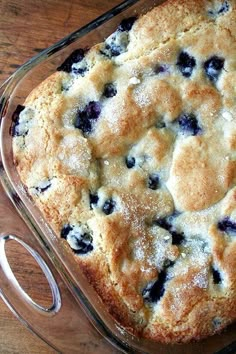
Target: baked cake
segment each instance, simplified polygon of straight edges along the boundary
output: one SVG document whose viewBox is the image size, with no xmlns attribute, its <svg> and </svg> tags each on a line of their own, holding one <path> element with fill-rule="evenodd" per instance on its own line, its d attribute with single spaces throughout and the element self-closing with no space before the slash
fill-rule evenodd
<svg viewBox="0 0 236 354">
<path fill-rule="evenodd" d="M 236 1 L 170 0 L 141 16 L 124 19 L 115 32 L 104 41 L 88 50 L 78 48 L 63 62 L 56 72 L 32 91 L 22 106 L 18 106 L 13 116 L 12 132 L 14 157 L 18 172 L 30 195 L 58 236 L 61 242 L 83 271 L 115 319 L 125 328 L 140 336 L 165 343 L 185 342 L 202 338 L 220 331 L 236 319 L 236 55 Z"/>
</svg>

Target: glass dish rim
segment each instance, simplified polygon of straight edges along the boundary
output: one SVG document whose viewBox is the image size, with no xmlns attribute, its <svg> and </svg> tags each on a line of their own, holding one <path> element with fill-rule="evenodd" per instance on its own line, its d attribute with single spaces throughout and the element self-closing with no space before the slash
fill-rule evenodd
<svg viewBox="0 0 236 354">
<path fill-rule="evenodd" d="M 100 26 L 137 3 L 141 0 L 126 0 L 121 3 L 92 21 L 66 36 L 30 59 L 25 63 L 0 86 L 0 119 L 1 139 L 0 154 L 2 155 L 3 150 L 2 127 L 2 122 L 5 109 L 7 109 L 7 100 L 10 96 L 13 87 L 17 85 L 24 76 L 29 71 L 52 55 L 60 51 Z M 114 345 L 121 350 L 129 353 L 138 352 L 143 353 L 135 346 L 129 344 L 123 340 L 115 336 L 111 329 L 102 321 L 96 310 L 84 296 L 83 291 L 81 292 L 80 288 L 76 287 L 76 293 L 80 301 L 89 313 L 90 320 L 96 323 L 95 327 Z M 29 222 L 32 225 L 31 213 L 22 200 L 12 181 L 4 167 L 4 163 L 0 163 L 0 179 L 8 195 L 13 202 L 20 215 L 24 214 L 23 216 L 24 222 L 27 218 Z M 51 259 L 52 255 L 41 235 L 41 247 L 44 242 L 44 250 Z M 45 236 L 38 226 L 36 232 Z M 139 345 L 139 339 L 135 338 L 135 344 Z M 60 273 L 64 271 L 60 267 Z M 134 337 L 128 332 L 128 336 Z M 67 273 L 63 276 L 67 278 Z M 230 348 L 228 345 L 227 347 L 222 349 Z M 34 223 L 31 228 L 35 227 Z M 122 327 L 119 328 L 123 331 Z M 3 91 L 2 96 L 1 91 Z"/>
<path fill-rule="evenodd" d="M 3 82 L 0 86 L 0 119 L 2 119 L 2 110 L 4 102 L 4 95 L 8 92 L 11 82 L 15 79 L 19 79 L 31 69 L 38 64 L 39 64 L 44 60 L 48 58 L 53 54 L 66 47 L 74 42 L 78 39 L 81 38 L 93 30 L 94 30 L 114 17 L 140 1 L 141 0 L 123 0 L 121 3 L 107 11 L 93 20 L 74 31 L 70 33 L 58 41 L 54 43 L 50 46 L 44 49 L 21 65 L 16 71 L 5 80 Z"/>
</svg>

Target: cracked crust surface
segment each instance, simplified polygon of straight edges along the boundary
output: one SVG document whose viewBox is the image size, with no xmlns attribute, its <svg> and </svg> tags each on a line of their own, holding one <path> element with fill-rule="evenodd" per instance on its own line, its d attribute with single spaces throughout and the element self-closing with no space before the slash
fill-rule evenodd
<svg viewBox="0 0 236 354">
<path fill-rule="evenodd" d="M 27 133 L 13 137 L 14 156 L 18 171 L 31 196 L 59 237 L 64 225 L 85 225 L 90 231 L 93 241 L 93 250 L 83 255 L 74 254 L 66 240 L 61 241 L 86 275 L 116 320 L 131 331 L 146 338 L 167 343 L 184 342 L 214 334 L 236 319 L 236 230 L 231 227 L 219 228 L 219 222 L 227 218 L 236 224 L 236 100 L 236 1 L 170 0 L 137 19 L 129 33 L 129 42 L 125 52 L 112 58 L 102 55 L 103 42 L 92 48 L 85 56 L 88 68 L 84 76 L 58 71 L 33 90 L 24 103 L 25 109 L 20 115 L 20 122 L 25 121 L 23 129 Z M 89 135 L 74 127 L 75 116 L 90 102 L 100 102 L 101 112 Z M 224 66 L 216 80 L 210 80 L 204 69 L 204 63 L 215 55 L 224 59 Z M 190 77 L 184 77 L 176 65 L 180 52 L 186 52 L 194 58 L 195 64 Z M 195 114 L 200 134 L 192 134 L 188 127 L 181 131 L 179 119 L 183 115 Z M 157 291 L 160 296 L 156 301 L 147 301 L 144 290 L 164 278 Z M 102 96 L 106 83 L 116 83 L 117 94 L 109 99 Z M 104 214 L 104 206 L 107 200 L 115 200 L 115 210 L 108 215 Z M 134 158 L 136 165 L 128 169 L 126 161 L 128 156 Z M 90 193 L 98 195 L 98 203 L 91 207 Z M 157 175 L 157 188 L 153 188 L 152 179 Z"/>
</svg>

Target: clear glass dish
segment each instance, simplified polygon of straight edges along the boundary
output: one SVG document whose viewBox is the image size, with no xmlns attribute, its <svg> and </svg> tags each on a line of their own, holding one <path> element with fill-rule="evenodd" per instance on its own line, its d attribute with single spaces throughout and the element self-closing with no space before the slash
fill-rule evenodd
<svg viewBox="0 0 236 354">
<path fill-rule="evenodd" d="M 21 182 L 13 162 L 12 145 L 12 138 L 10 132 L 13 112 L 18 104 L 22 105 L 25 99 L 34 87 L 55 71 L 58 66 L 77 48 L 89 47 L 102 41 L 114 31 L 122 19 L 147 12 L 150 8 L 163 2 L 163 0 L 127 0 L 118 6 L 79 30 L 71 34 L 30 60 L 12 75 L 5 84 L 0 103 L 1 113 L 1 154 L 0 179 L 8 196 L 32 233 L 34 238 L 27 236 L 24 228 L 19 228 L 17 238 L 13 235 L 9 236 L 8 225 L 1 229 L 0 250 L 0 281 L 1 295 L 9 306 L 22 321 L 26 325 L 53 347 L 60 351 L 64 351 L 66 339 L 71 341 L 70 352 L 76 351 L 79 339 L 75 330 L 69 332 L 68 338 L 62 337 L 62 330 L 65 334 L 71 314 L 78 319 L 82 315 L 82 309 L 98 331 L 107 339 L 120 350 L 127 353 L 151 353 L 176 354 L 184 353 L 188 354 L 201 352 L 206 353 L 236 353 L 236 346 L 233 342 L 236 338 L 235 326 L 229 327 L 224 333 L 209 338 L 200 342 L 183 345 L 163 345 L 135 337 L 122 328 L 109 314 L 97 294 L 80 271 L 74 260 L 70 258 L 50 227 L 45 221 L 40 212 L 33 203 Z M 15 281 L 6 261 L 4 251 L 5 243 L 10 240 L 15 240 L 23 245 L 35 258 L 45 273 L 51 287 L 54 301 L 50 309 L 41 308 L 30 300 L 21 290 Z M 73 295 L 74 303 L 71 299 L 69 291 Z M 107 353 L 112 351 L 108 348 Z"/>
</svg>

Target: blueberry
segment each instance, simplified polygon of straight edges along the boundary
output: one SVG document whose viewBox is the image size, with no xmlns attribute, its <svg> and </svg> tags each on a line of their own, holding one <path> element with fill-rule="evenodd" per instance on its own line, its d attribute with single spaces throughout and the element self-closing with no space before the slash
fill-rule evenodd
<svg viewBox="0 0 236 354">
<path fill-rule="evenodd" d="M 113 83 L 109 83 L 105 85 L 103 95 L 104 96 L 107 98 L 110 98 L 116 96 L 117 92 L 117 90 L 114 84 Z"/>
<path fill-rule="evenodd" d="M 216 317 L 214 318 L 213 318 L 212 322 L 214 327 L 216 328 L 216 329 L 220 327 L 222 323 L 222 320 L 220 318 Z"/>
<path fill-rule="evenodd" d="M 164 229 L 168 231 L 172 236 L 172 244 L 174 245 L 178 245 L 182 244 L 185 239 L 184 234 L 185 233 L 178 232 L 176 231 L 169 221 L 165 218 L 162 218 L 155 221 L 155 224 Z M 170 216 L 169 218 L 171 218 Z"/>
<path fill-rule="evenodd" d="M 148 302 L 154 303 L 158 301 L 164 295 L 165 289 L 165 284 L 167 276 L 166 270 L 163 270 L 159 273 L 158 278 L 154 283 L 149 283 L 144 289 L 142 293 L 142 295 L 145 301 Z"/>
<path fill-rule="evenodd" d="M 220 8 L 219 9 L 217 13 L 220 14 L 221 14 L 225 13 L 229 11 L 229 5 L 228 1 L 224 1 Z"/>
<path fill-rule="evenodd" d="M 91 235 L 88 233 L 83 233 L 85 234 L 80 234 L 75 236 L 76 242 L 75 247 L 71 249 L 77 254 L 85 254 L 93 250 L 93 246 L 92 243 L 93 239 Z"/>
<path fill-rule="evenodd" d="M 87 66 L 83 66 L 81 67 L 72 67 L 72 73 L 76 75 L 84 76 L 86 71 L 88 71 L 88 67 Z"/>
<path fill-rule="evenodd" d="M 222 282 L 221 276 L 219 272 L 219 271 L 212 267 L 211 271 L 212 269 L 213 280 L 215 284 L 218 284 Z"/>
<path fill-rule="evenodd" d="M 64 225 L 61 231 L 61 237 L 65 239 L 66 239 L 68 234 L 69 234 L 69 232 L 73 230 L 73 227 L 68 224 Z"/>
<path fill-rule="evenodd" d="M 125 160 L 126 165 L 128 169 L 130 169 L 134 167 L 136 162 L 135 158 L 130 156 L 127 156 Z"/>
<path fill-rule="evenodd" d="M 181 52 L 179 55 L 177 62 L 177 64 L 176 64 L 183 76 L 187 78 L 191 76 L 194 68 L 196 66 L 196 62 L 195 58 L 191 56 L 186 52 Z"/>
<path fill-rule="evenodd" d="M 173 230 L 170 231 L 170 232 L 172 236 L 172 245 L 179 245 L 183 243 L 181 242 L 183 242 L 185 238 L 184 239 L 184 235 L 183 233 L 179 233 Z"/>
<path fill-rule="evenodd" d="M 12 116 L 12 120 L 13 122 L 18 123 L 19 119 L 19 115 L 25 108 L 25 106 L 19 105 L 18 105 L 15 110 Z"/>
<path fill-rule="evenodd" d="M 99 116 L 101 112 L 101 105 L 100 103 L 95 101 L 92 101 L 88 103 L 88 104 L 85 108 L 86 114 L 88 119 L 96 120 Z"/>
<path fill-rule="evenodd" d="M 63 71 L 69 73 L 70 73 L 72 69 L 72 65 L 75 63 L 77 63 L 83 60 L 85 55 L 85 50 L 81 48 L 72 52 L 68 58 L 56 69 L 59 71 Z"/>
<path fill-rule="evenodd" d="M 205 72 L 210 81 L 215 82 L 216 82 L 224 66 L 224 59 L 217 56 L 212 56 L 214 57 L 209 58 L 203 65 Z"/>
<path fill-rule="evenodd" d="M 74 253 L 79 254 L 85 254 L 93 250 L 93 244 L 92 246 L 93 239 L 91 235 L 87 232 L 83 232 L 81 228 L 80 227 L 76 227 L 73 225 L 66 224 L 68 225 L 64 225 L 61 231 L 61 237 L 65 239 L 66 239 Z"/>
<path fill-rule="evenodd" d="M 112 42 L 110 46 L 108 43 L 105 47 L 105 52 L 102 52 L 103 55 L 104 53 L 104 55 L 109 57 L 109 58 L 118 56 L 122 53 L 122 49 L 121 46 L 117 45 L 116 45 L 113 43 Z"/>
<path fill-rule="evenodd" d="M 116 205 L 115 201 L 112 199 L 108 199 L 104 204 L 102 209 L 103 211 L 106 215 L 109 215 L 113 213 Z"/>
<path fill-rule="evenodd" d="M 107 57 L 111 59 L 113 57 L 119 56 L 121 54 L 127 51 L 127 47 L 129 42 L 129 35 L 127 31 L 122 31 L 118 30 L 109 37 L 107 39 L 105 42 L 105 46 L 101 53 Z"/>
<path fill-rule="evenodd" d="M 158 64 L 154 69 L 154 73 L 157 74 L 161 74 L 167 72 L 168 72 L 169 67 L 167 67 L 169 66 L 165 64 L 161 65 Z"/>
<path fill-rule="evenodd" d="M 79 111 L 77 114 L 74 124 L 75 128 L 76 128 L 80 129 L 83 133 L 87 133 L 87 134 L 91 132 L 92 130 L 92 126 L 91 122 L 87 117 L 85 113 L 84 115 L 84 112 Z"/>
<path fill-rule="evenodd" d="M 36 187 L 35 188 L 37 192 L 42 193 L 46 191 L 50 186 L 51 188 L 51 181 L 47 180 L 49 181 L 44 181 L 42 182 Z"/>
<path fill-rule="evenodd" d="M 134 23 L 137 19 L 137 17 L 130 17 L 126 19 L 124 19 L 122 20 L 118 28 L 118 31 L 122 31 L 120 32 L 126 31 L 130 31 L 133 26 Z"/>
<path fill-rule="evenodd" d="M 225 232 L 229 234 L 236 234 L 236 222 L 232 221 L 229 217 L 225 217 L 225 218 L 218 222 L 218 229 L 221 231 Z"/>
<path fill-rule="evenodd" d="M 12 121 L 13 123 L 11 127 L 11 134 L 13 137 L 16 136 L 23 136 L 27 135 L 28 131 L 29 130 L 24 131 L 24 134 L 21 134 L 21 131 L 19 129 L 19 124 L 20 126 L 19 120 L 19 116 L 21 112 L 25 109 L 25 106 L 19 105 L 18 105 L 12 116 Z"/>
<path fill-rule="evenodd" d="M 185 134 L 189 134 L 194 136 L 199 134 L 201 133 L 201 129 L 198 123 L 198 121 L 195 115 L 191 113 L 190 114 L 184 113 L 178 118 L 178 123 L 181 131 Z"/>
<path fill-rule="evenodd" d="M 208 13 L 208 15 L 212 17 L 215 16 L 215 11 L 213 10 L 209 10 Z"/>
<path fill-rule="evenodd" d="M 221 15 L 229 11 L 230 6 L 228 2 L 229 1 L 224 1 L 218 9 L 209 10 L 208 13 L 209 15 L 214 17 L 218 15 Z"/>
<path fill-rule="evenodd" d="M 157 225 L 162 228 L 168 231 L 170 231 L 172 227 L 172 225 L 168 222 L 166 218 L 161 218 L 155 221 L 155 225 Z"/>
<path fill-rule="evenodd" d="M 148 187 L 153 190 L 157 190 L 159 187 L 160 182 L 159 180 L 159 176 L 157 174 L 153 174 L 149 176 L 148 181 Z"/>
<path fill-rule="evenodd" d="M 75 119 L 74 126 L 79 129 L 84 133 L 90 133 L 92 130 L 92 122 L 97 120 L 101 112 L 101 106 L 99 102 L 92 101 L 88 103 L 88 105 L 83 109 L 85 110 L 80 110 L 78 111 Z"/>
<path fill-rule="evenodd" d="M 97 205 L 99 198 L 97 194 L 92 194 L 91 192 L 89 196 L 90 198 L 90 209 L 94 209 L 92 208 Z"/>
</svg>

